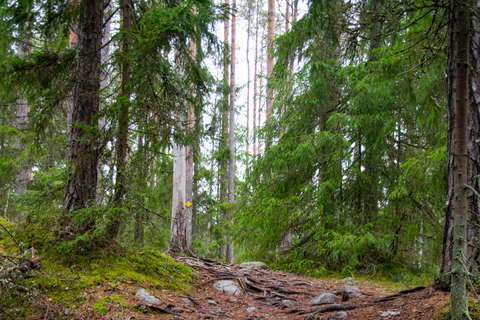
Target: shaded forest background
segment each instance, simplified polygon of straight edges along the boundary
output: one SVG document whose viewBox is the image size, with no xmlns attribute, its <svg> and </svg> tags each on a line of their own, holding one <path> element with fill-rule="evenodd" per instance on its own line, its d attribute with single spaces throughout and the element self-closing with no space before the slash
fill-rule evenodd
<svg viewBox="0 0 480 320">
<path fill-rule="evenodd" d="M 184 157 L 193 167 L 190 195 L 181 203 L 192 202 L 181 210 L 191 210 L 191 230 L 186 226 L 188 248 L 201 257 L 233 260 L 260 259 L 290 270 L 311 270 L 318 275 L 334 270 L 347 274 L 356 270 L 365 274 L 392 273 L 401 282 L 413 272 L 432 279 L 439 276 L 446 213 L 447 177 L 447 76 L 449 1 L 340 1 L 282 2 L 272 13 L 262 1 L 242 1 L 232 6 L 227 3 L 137 0 L 101 4 L 101 29 L 94 30 L 101 41 L 96 47 L 98 66 L 98 106 L 88 124 L 70 117 L 79 97 L 91 98 L 95 90 L 81 94 L 76 91 L 83 78 L 79 63 L 92 52 L 75 43 L 81 28 L 86 2 L 58 0 L 44 1 L 3 1 L 1 7 L 0 88 L 0 206 L 3 218 L 28 230 L 48 229 L 60 250 L 80 252 L 114 239 L 127 248 L 172 249 L 172 198 L 178 187 L 174 182 L 174 159 Z M 98 158 L 89 197 L 81 205 L 69 205 L 69 183 L 78 172 L 71 155 L 74 128 L 92 141 L 90 152 Z M 477 274 L 479 257 L 478 210 L 469 216 L 468 269 Z M 216 32 L 234 17 L 248 36 L 237 50 L 230 51 L 228 38 L 221 39 Z M 236 83 L 230 79 L 232 52 L 244 56 L 249 52 L 248 64 L 235 65 L 244 72 L 248 68 L 248 83 Z M 478 175 L 471 173 L 469 184 L 478 191 Z M 228 131 L 232 114 L 249 121 L 240 120 Z M 236 174 L 229 173 L 228 160 L 234 156 Z M 247 94 L 246 104 L 235 104 L 236 97 Z M 228 178 L 234 185 L 234 199 L 228 193 Z M 477 127 L 473 145 L 478 144 L 478 119 L 472 118 Z M 298 5 L 307 9 L 297 18 Z M 475 195 L 470 192 L 469 201 L 476 204 Z M 175 158 L 174 151 L 186 149 Z M 235 148 L 227 142 L 234 138 Z"/>
</svg>

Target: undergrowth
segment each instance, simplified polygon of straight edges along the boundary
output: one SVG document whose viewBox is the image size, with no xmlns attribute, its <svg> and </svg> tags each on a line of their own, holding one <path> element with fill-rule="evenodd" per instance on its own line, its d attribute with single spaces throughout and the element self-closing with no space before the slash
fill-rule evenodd
<svg viewBox="0 0 480 320">
<path fill-rule="evenodd" d="M 31 270 L 28 275 L 23 275 L 10 282 L 3 282 L 2 291 L 0 298 L 0 310 L 8 314 L 8 318 L 22 318 L 34 314 L 56 319 L 71 318 L 71 314 L 64 310 L 75 308 L 79 311 L 81 305 L 88 304 L 98 315 L 104 311 L 104 298 L 108 295 L 109 299 L 119 299 L 104 293 L 108 289 L 113 293 L 114 289 L 120 286 L 133 288 L 127 293 L 134 296 L 135 288 L 141 287 L 153 292 L 161 290 L 180 292 L 188 292 L 194 276 L 194 270 L 176 262 L 170 257 L 155 251 L 128 251 L 112 242 L 91 249 L 80 254 L 73 252 L 67 254 L 58 249 L 58 243 L 54 235 L 54 231 L 43 223 L 26 225 L 22 224 L 8 226 L 12 231 L 13 237 L 2 234 L 0 245 L 0 252 L 4 256 L 19 257 L 21 251 L 18 245 L 22 248 L 33 248 L 37 249 L 36 256 L 42 256 L 42 268 L 38 270 Z M 96 289 L 102 293 L 98 296 L 94 296 Z M 91 299 L 85 298 L 88 291 Z M 52 314 L 54 308 L 56 313 Z"/>
</svg>

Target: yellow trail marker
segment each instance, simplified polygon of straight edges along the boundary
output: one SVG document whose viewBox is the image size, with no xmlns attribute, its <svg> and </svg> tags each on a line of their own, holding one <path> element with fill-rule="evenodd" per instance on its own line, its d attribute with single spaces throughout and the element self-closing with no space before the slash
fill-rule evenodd
<svg viewBox="0 0 480 320">
<path fill-rule="evenodd" d="M 187 201 L 186 206 L 188 209 L 191 205 L 191 203 L 189 202 L 188 203 Z"/>
</svg>

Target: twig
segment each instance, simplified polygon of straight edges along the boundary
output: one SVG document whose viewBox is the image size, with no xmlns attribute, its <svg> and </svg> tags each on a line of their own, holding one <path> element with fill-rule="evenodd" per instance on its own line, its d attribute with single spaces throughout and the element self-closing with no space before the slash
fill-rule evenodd
<svg viewBox="0 0 480 320">
<path fill-rule="evenodd" d="M 120 295 L 118 295 L 118 301 L 121 308 L 121 319 L 124 320 L 124 310 L 123 305 L 120 298 Z"/>
<path fill-rule="evenodd" d="M 9 235 L 17 245 L 20 251 L 23 253 L 23 251 L 19 243 L 13 236 L 5 226 L 0 222 L 0 225 Z"/>
</svg>

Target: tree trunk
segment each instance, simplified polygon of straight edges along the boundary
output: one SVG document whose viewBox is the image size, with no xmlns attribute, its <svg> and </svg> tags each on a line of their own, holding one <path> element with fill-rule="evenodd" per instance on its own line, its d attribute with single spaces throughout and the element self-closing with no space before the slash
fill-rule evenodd
<svg viewBox="0 0 480 320">
<path fill-rule="evenodd" d="M 229 152 L 230 154 L 229 159 L 228 182 L 228 201 L 230 204 L 228 215 L 229 225 L 229 230 L 227 234 L 227 251 L 226 262 L 232 263 L 234 259 L 233 239 L 231 233 L 231 229 L 233 225 L 234 211 L 233 204 L 235 200 L 234 193 L 235 167 L 235 58 L 236 14 L 236 0 L 233 0 L 232 23 L 231 53 L 231 63 L 230 86 L 230 110 L 229 145 Z"/>
<path fill-rule="evenodd" d="M 127 165 L 128 141 L 129 121 L 130 93 L 130 83 L 131 63 L 128 58 L 131 45 L 130 35 L 123 33 L 121 46 L 122 56 L 121 91 L 119 104 L 118 121 L 118 127 L 116 135 L 116 176 L 115 191 L 113 203 L 114 207 L 121 207 L 124 202 L 127 181 L 126 177 Z M 122 29 L 127 30 L 131 28 L 131 15 L 132 5 L 131 0 L 123 0 L 121 9 L 122 17 Z M 109 227 L 108 233 L 113 239 L 117 236 L 124 213 L 122 208 L 118 214 L 114 217 Z"/>
<path fill-rule="evenodd" d="M 257 100 L 259 96 L 258 93 L 257 80 L 258 76 L 257 72 L 258 58 L 258 42 L 259 20 L 259 5 L 257 2 L 256 7 L 256 14 L 255 37 L 255 51 L 254 74 L 254 83 L 253 88 L 254 86 L 253 109 L 253 144 L 253 148 L 252 152 L 255 157 L 256 151 L 257 129 L 256 122 L 257 104 Z"/>
<path fill-rule="evenodd" d="M 450 46 L 456 49 L 449 51 L 449 66 L 455 66 L 448 71 L 455 71 L 449 74 L 449 89 L 448 108 L 455 111 L 450 116 L 448 120 L 454 122 L 453 140 L 449 142 L 448 157 L 453 159 L 453 166 L 449 173 L 453 178 L 453 185 L 448 185 L 453 188 L 453 199 L 448 199 L 453 201 L 453 227 L 451 249 L 451 311 L 452 319 L 457 320 L 469 319 L 466 296 L 466 280 L 468 275 L 466 267 L 467 229 L 467 191 L 465 187 L 467 183 L 468 153 L 468 113 L 469 91 L 469 62 L 470 6 L 468 0 L 457 0 L 452 2 L 452 7 L 450 23 Z"/>
<path fill-rule="evenodd" d="M 185 205 L 185 166 L 186 162 L 185 153 L 185 147 L 174 143 L 173 148 L 173 186 L 172 209 L 171 229 L 170 240 L 168 249 L 169 253 L 173 253 L 188 252 L 189 250 L 187 245 L 186 232 Z M 179 120 L 183 123 L 184 118 Z"/>
<path fill-rule="evenodd" d="M 479 111 L 480 107 L 480 96 L 475 88 L 480 88 L 480 75 L 476 72 L 469 72 L 469 79 L 468 130 L 468 147 L 467 184 L 475 190 L 480 193 L 480 181 L 477 177 L 480 173 L 480 147 L 477 142 L 480 137 Z M 440 276 L 440 281 L 444 290 L 450 290 L 452 263 L 453 228 L 454 222 L 454 163 L 453 152 L 448 154 L 447 171 L 447 197 L 445 209 L 445 219 Z M 480 211 L 480 199 L 471 191 L 467 189 L 467 255 L 467 270 L 477 277 L 480 263 L 479 241 L 480 237 L 480 219 L 478 215 Z M 453 143 L 455 135 L 455 108 L 454 110 L 456 95 L 455 86 L 456 64 L 453 58 L 456 54 L 454 45 L 449 45 L 448 71 L 448 97 L 447 120 L 448 125 L 447 136 L 447 150 L 453 150 Z M 469 60 L 471 69 L 476 71 L 480 67 L 479 63 L 480 49 L 478 45 L 480 38 L 480 32 L 472 32 L 470 36 L 470 51 Z M 480 30 L 480 20 L 475 15 L 471 15 L 472 30 Z M 455 40 L 455 34 L 450 31 L 450 43 L 453 44 Z"/>
<path fill-rule="evenodd" d="M 274 4 L 275 4 L 274 0 L 268 0 L 268 17 L 267 30 L 268 28 L 267 35 L 267 79 L 271 83 L 269 84 L 267 84 L 267 95 L 266 118 L 267 122 L 271 116 L 272 110 L 271 110 L 273 103 L 273 91 L 272 87 L 271 82 L 269 80 L 273 73 L 273 43 L 275 36 L 275 8 Z"/>
<path fill-rule="evenodd" d="M 73 93 L 73 104 L 70 113 L 71 125 L 67 134 L 69 150 L 66 190 L 63 205 L 63 212 L 67 214 L 94 205 L 97 182 L 98 144 L 98 135 L 96 130 L 97 122 L 96 116 L 99 109 L 100 67 L 100 56 L 104 7 L 104 0 L 82 0 L 78 25 L 78 42 L 79 52 L 76 67 L 76 80 Z M 91 218 L 73 232 L 83 232 L 90 229 L 94 223 Z M 70 222 L 66 218 L 65 227 L 69 226 Z"/>
<path fill-rule="evenodd" d="M 23 97 L 18 96 L 17 100 L 16 111 L 16 129 L 20 131 L 24 131 L 27 127 L 28 123 L 28 107 L 27 100 Z M 22 162 L 20 172 L 16 175 L 15 180 L 15 192 L 18 196 L 26 192 L 28 182 L 31 178 L 31 168 L 25 167 Z M 25 45 L 23 41 L 19 41 L 17 48 L 18 52 L 18 57 L 22 58 L 27 54 L 26 50 Z M 16 141 L 15 148 L 20 151 L 25 147 L 19 142 L 21 141 Z"/>
<path fill-rule="evenodd" d="M 250 137 L 249 132 L 250 134 L 250 125 L 249 127 L 250 121 L 250 62 L 249 58 L 250 50 L 250 37 L 251 15 L 251 1 L 248 1 L 247 4 L 248 8 L 247 15 L 247 46 L 246 51 L 247 73 L 247 121 L 246 144 L 246 168 L 248 174 L 249 160 L 249 155 Z"/>
<path fill-rule="evenodd" d="M 228 145 L 228 133 L 229 99 L 229 74 L 228 70 L 229 62 L 229 20 L 227 15 L 224 22 L 224 59 L 223 92 L 224 96 L 223 103 L 222 133 L 220 156 L 220 169 L 221 173 L 220 180 L 220 203 L 226 203 L 228 195 L 228 187 L 227 180 L 228 176 L 227 169 L 227 159 L 225 155 L 229 153 L 226 152 Z M 221 243 L 220 247 L 221 255 L 226 257 L 227 245 L 228 240 L 226 234 L 223 234 L 224 242 Z M 226 218 L 227 213 L 224 209 L 220 209 L 221 211 L 222 221 Z M 229 6 L 229 0 L 225 0 L 225 6 Z"/>
<path fill-rule="evenodd" d="M 191 248 L 192 238 L 192 214 L 193 206 L 192 208 L 193 198 L 193 181 L 194 169 L 193 145 L 186 146 L 186 202 L 191 204 L 186 206 L 186 240 L 188 248 Z M 187 129 L 190 137 L 194 136 L 193 135 L 193 130 L 195 123 L 194 115 L 195 113 L 195 107 L 193 103 L 189 106 L 188 113 L 188 120 Z M 196 44 L 195 39 L 191 38 L 190 41 L 190 56 L 194 62 L 196 58 Z M 193 83 L 191 83 L 190 88 L 192 97 L 196 96 L 195 95 L 195 87 Z M 192 13 L 196 14 L 196 9 L 194 4 L 192 8 Z"/>
</svg>

